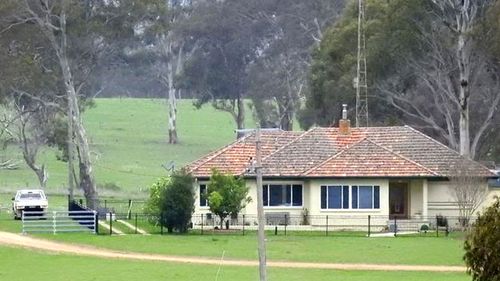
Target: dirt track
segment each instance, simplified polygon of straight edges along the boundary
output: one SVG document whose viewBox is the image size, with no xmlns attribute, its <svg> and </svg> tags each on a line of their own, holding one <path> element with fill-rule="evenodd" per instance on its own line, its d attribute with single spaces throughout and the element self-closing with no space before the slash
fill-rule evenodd
<svg viewBox="0 0 500 281">
<path fill-rule="evenodd" d="M 68 243 L 55 242 L 43 239 L 35 238 L 28 236 L 4 232 L 0 232 L 0 245 L 19 247 L 34 249 L 50 252 L 55 252 L 75 255 L 134 260 L 157 261 L 213 265 L 220 265 L 221 261 L 215 258 L 193 257 L 174 256 L 113 251 L 111 250 L 95 248 L 87 246 L 67 244 Z M 465 272 L 466 268 L 461 266 L 441 266 L 419 265 L 400 265 L 378 264 L 360 264 L 326 263 L 296 262 L 275 261 L 267 261 L 268 267 L 291 268 L 325 269 L 348 270 L 361 270 L 394 271 L 417 271 L 440 272 Z M 226 266 L 239 266 L 254 267 L 258 266 L 258 261 L 248 260 L 239 260 L 232 259 L 221 262 Z"/>
</svg>

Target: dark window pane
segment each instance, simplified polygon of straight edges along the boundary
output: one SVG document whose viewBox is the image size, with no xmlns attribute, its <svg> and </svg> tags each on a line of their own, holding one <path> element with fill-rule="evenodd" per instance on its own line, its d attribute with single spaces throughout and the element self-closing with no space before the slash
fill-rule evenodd
<svg viewBox="0 0 500 281">
<path fill-rule="evenodd" d="M 348 209 L 349 207 L 349 186 L 343 186 L 343 190 L 342 195 L 343 199 L 342 206 L 343 209 Z"/>
<path fill-rule="evenodd" d="M 327 197 L 327 187 L 325 186 L 321 186 L 321 207 L 322 209 L 326 209 L 327 206 L 326 205 L 327 199 L 326 201 Z"/>
<path fill-rule="evenodd" d="M 374 186 L 374 207 L 375 209 L 379 209 L 380 207 L 380 193 L 379 188 L 380 190 L 379 186 Z"/>
<path fill-rule="evenodd" d="M 293 206 L 302 206 L 302 185 L 293 185 Z"/>
<path fill-rule="evenodd" d="M 292 189 L 291 185 L 284 185 L 283 187 L 285 190 L 285 195 L 284 202 L 287 202 L 283 205 L 289 206 L 293 205 L 291 203 L 292 192 L 291 188 Z"/>
<path fill-rule="evenodd" d="M 202 207 L 208 206 L 206 196 L 207 190 L 206 185 L 202 184 L 200 184 L 199 188 L 200 196 L 199 201 L 199 205 Z"/>
<path fill-rule="evenodd" d="M 340 209 L 341 207 L 341 186 L 329 186 L 328 189 L 328 208 L 331 209 Z"/>
<path fill-rule="evenodd" d="M 269 200 L 269 206 L 280 206 L 284 205 L 284 199 L 286 195 L 283 185 L 269 185 L 269 195 L 270 193 Z"/>
<path fill-rule="evenodd" d="M 356 186 L 352 186 L 352 207 L 353 209 L 357 209 L 358 207 L 358 187 Z"/>
<path fill-rule="evenodd" d="M 268 203 L 268 185 L 263 185 L 263 206 L 269 206 Z"/>
<path fill-rule="evenodd" d="M 369 209 L 373 208 L 372 202 L 373 198 L 372 186 L 359 186 L 359 208 L 362 209 Z"/>
</svg>

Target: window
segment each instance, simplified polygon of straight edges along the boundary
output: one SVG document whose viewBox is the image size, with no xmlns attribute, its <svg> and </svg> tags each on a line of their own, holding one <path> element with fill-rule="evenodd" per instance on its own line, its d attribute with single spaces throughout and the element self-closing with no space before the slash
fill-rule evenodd
<svg viewBox="0 0 500 281">
<path fill-rule="evenodd" d="M 321 209 L 349 209 L 349 202 L 351 202 L 351 209 L 380 209 L 380 186 L 351 186 L 351 188 L 346 185 L 333 185 L 331 186 L 321 186 L 320 197 L 320 201 Z"/>
<path fill-rule="evenodd" d="M 302 197 L 303 189 L 302 185 L 298 184 L 268 184 L 263 186 L 263 202 L 264 206 L 302 206 Z"/>
<path fill-rule="evenodd" d="M 380 186 L 352 186 L 352 209 L 380 209 Z"/>
<path fill-rule="evenodd" d="M 343 186 L 339 185 L 337 186 L 321 186 L 321 209 L 349 209 L 349 186 Z"/>
<path fill-rule="evenodd" d="M 199 187 L 199 205 L 200 207 L 204 207 L 208 206 L 208 202 L 205 196 L 207 195 L 207 186 L 204 184 L 200 184 Z"/>
</svg>

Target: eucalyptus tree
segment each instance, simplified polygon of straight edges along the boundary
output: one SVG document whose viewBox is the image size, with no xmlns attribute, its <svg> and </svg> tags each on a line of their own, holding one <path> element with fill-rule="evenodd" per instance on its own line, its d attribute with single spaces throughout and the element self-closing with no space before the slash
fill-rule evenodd
<svg viewBox="0 0 500 281">
<path fill-rule="evenodd" d="M 82 118 L 81 113 L 91 96 L 95 95 L 100 81 L 93 72 L 102 59 L 109 56 L 111 48 L 110 41 L 119 37 L 122 33 L 125 21 L 117 22 L 127 17 L 119 13 L 123 5 L 121 1 L 105 2 L 97 1 L 51 0 L 33 1 L 29 0 L 19 1 L 3 1 L 3 9 L 10 8 L 10 12 L 2 13 L 2 36 L 9 34 L 14 37 L 8 44 L 13 46 L 20 45 L 16 49 L 23 53 L 27 50 L 24 46 L 36 46 L 37 54 L 33 58 L 34 63 L 28 67 L 40 68 L 45 75 L 34 75 L 49 86 L 40 89 L 29 79 L 24 79 L 25 83 L 19 83 L 12 86 L 12 81 L 18 80 L 23 81 L 24 74 L 18 71 L 10 81 L 11 85 L 6 89 L 12 93 L 27 97 L 31 100 L 49 107 L 53 107 L 66 116 L 67 126 L 66 139 L 69 165 L 68 170 L 68 178 L 70 186 L 76 181 L 79 187 L 83 190 L 89 207 L 93 208 L 97 207 L 97 192 L 94 178 L 90 147 L 86 130 Z M 78 178 L 72 164 L 73 152 L 78 162 Z M 29 33 L 19 33 L 19 29 L 30 29 Z M 36 63 L 35 57 L 46 63 Z M 37 43 L 33 45 L 32 38 L 37 38 Z"/>
<path fill-rule="evenodd" d="M 418 1 L 398 0 L 382 2 L 367 0 L 366 5 L 366 24 L 370 120 L 372 124 L 395 124 L 408 123 L 427 132 L 467 157 L 476 158 L 485 156 L 493 151 L 490 147 L 496 146 L 492 141 L 500 118 L 497 109 L 500 101 L 498 59 L 498 53 L 494 52 L 495 41 L 493 35 L 498 28 L 498 23 L 492 19 L 498 12 L 498 1 Z M 315 52 L 315 57 L 310 78 L 311 88 L 301 120 L 303 125 L 308 126 L 314 123 L 328 125 L 337 115 L 341 103 L 354 103 L 352 82 L 355 75 L 356 58 L 355 54 L 357 25 L 357 7 L 351 4 L 345 11 L 342 19 L 328 30 L 320 46 Z M 484 23 L 489 19 L 489 24 Z"/>
</svg>

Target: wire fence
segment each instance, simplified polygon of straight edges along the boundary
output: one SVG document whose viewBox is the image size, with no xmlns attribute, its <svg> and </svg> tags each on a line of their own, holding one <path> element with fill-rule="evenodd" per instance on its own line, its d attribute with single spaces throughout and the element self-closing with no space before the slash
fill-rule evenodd
<svg viewBox="0 0 500 281">
<path fill-rule="evenodd" d="M 265 228 L 269 235 L 292 235 L 357 236 L 367 237 L 409 235 L 446 236 L 451 232 L 462 232 L 472 226 L 475 218 L 466 219 L 459 217 L 447 216 L 417 217 L 401 218 L 386 216 L 374 216 L 370 215 L 362 216 L 318 215 L 297 216 L 285 214 L 267 213 Z M 222 220 L 213 214 L 197 214 L 192 216 L 189 226 L 189 233 L 196 235 L 213 235 L 217 234 L 236 235 L 251 235 L 256 233 L 258 227 L 256 215 L 240 215 Z M 165 221 L 163 217 L 152 216 L 144 213 L 109 213 L 101 217 L 101 221 L 110 227 L 100 229 L 102 234 L 166 234 L 167 230 L 160 222 Z"/>
</svg>

